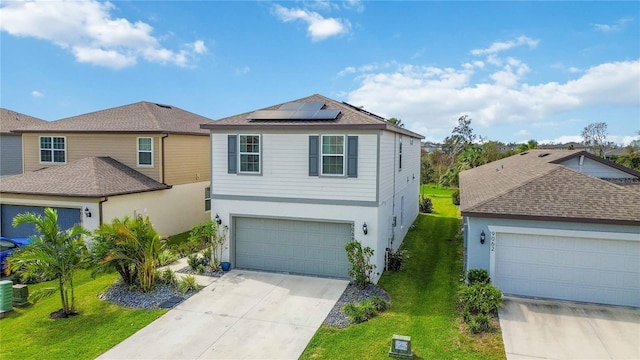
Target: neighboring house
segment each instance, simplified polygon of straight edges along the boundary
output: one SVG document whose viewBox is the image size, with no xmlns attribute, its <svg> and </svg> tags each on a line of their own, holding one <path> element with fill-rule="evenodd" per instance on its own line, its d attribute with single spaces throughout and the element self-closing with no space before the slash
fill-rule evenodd
<svg viewBox="0 0 640 360">
<path fill-rule="evenodd" d="M 44 207 L 56 207 L 63 224 L 82 223 L 87 229 L 95 229 L 101 224 L 126 215 L 144 214 L 149 216 L 154 226 L 162 236 L 168 236 L 189 230 L 193 225 L 206 221 L 209 217 L 210 151 L 209 132 L 200 128 L 200 124 L 210 122 L 210 119 L 171 106 L 145 102 L 132 104 L 68 118 L 15 131 L 22 135 L 24 154 L 24 174 L 0 181 L 1 224 L 0 231 L 3 236 L 19 237 L 32 235 L 32 229 L 26 226 L 10 227 L 11 220 L 15 214 L 26 211 L 42 212 Z"/>
<path fill-rule="evenodd" d="M 531 150 L 472 169 L 460 173 L 461 212 L 464 219 L 465 269 L 479 268 L 489 270 L 492 282 L 506 294 L 618 305 L 640 307 L 640 173 L 605 160 L 584 151 Z"/>
<path fill-rule="evenodd" d="M 376 266 L 372 280 L 377 281 L 384 268 L 387 249 L 397 250 L 417 215 L 420 177 L 420 135 L 389 123 L 380 117 L 348 104 L 335 101 L 320 95 L 313 96 L 222 119 L 201 127 L 211 131 L 212 155 L 212 216 L 218 216 L 224 226 L 229 226 L 229 246 L 223 257 L 236 267 L 347 278 L 349 267 L 344 245 L 354 238 L 375 251 L 371 260 Z"/>
<path fill-rule="evenodd" d="M 587 148 L 584 144 L 576 142 L 567 142 L 569 143 L 555 144 L 542 144 L 538 145 L 539 150 L 540 149 L 555 150 L 587 150 Z"/>
<path fill-rule="evenodd" d="M 442 144 L 430 142 L 428 141 L 421 144 L 422 148 L 422 150 L 429 154 L 434 152 L 437 151 L 441 151 L 442 149 Z"/>
<path fill-rule="evenodd" d="M 39 124 L 46 123 L 46 121 L 10 110 L 4 108 L 0 108 L 0 178 L 12 175 L 21 174 L 23 171 L 22 166 L 22 139 L 20 134 L 10 132 L 20 128 L 25 128 Z"/>
</svg>

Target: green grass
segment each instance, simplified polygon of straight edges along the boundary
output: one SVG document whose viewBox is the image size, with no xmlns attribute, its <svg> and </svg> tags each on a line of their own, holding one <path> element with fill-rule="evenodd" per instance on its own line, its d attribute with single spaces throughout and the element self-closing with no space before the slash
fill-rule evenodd
<svg viewBox="0 0 640 360">
<path fill-rule="evenodd" d="M 190 231 L 188 231 L 176 235 L 170 236 L 166 242 L 166 245 L 170 247 L 173 246 L 178 245 L 187 241 L 189 236 Z"/>
<path fill-rule="evenodd" d="M 458 211 L 450 200 L 451 190 L 435 188 L 428 191 L 433 200 L 437 214 L 420 215 L 404 241 L 410 257 L 406 261 L 405 270 L 398 272 L 385 272 L 379 283 L 391 296 L 391 308 L 370 321 L 343 329 L 338 329 L 322 326 L 313 338 L 303 354 L 301 359 L 387 359 L 392 334 L 412 336 L 412 348 L 417 358 L 428 359 L 504 359 L 505 355 L 500 330 L 480 336 L 470 336 L 463 331 L 456 307 L 459 280 L 462 272 L 462 243 L 455 238 L 459 226 Z"/>
<path fill-rule="evenodd" d="M 423 184 L 421 187 L 421 195 L 431 198 L 434 209 L 433 215 L 440 217 L 445 217 L 450 218 L 455 217 L 459 217 L 459 212 L 457 207 L 453 205 L 451 196 L 455 190 L 455 189 L 442 188 L 432 184 Z"/>
<path fill-rule="evenodd" d="M 93 359 L 125 339 L 166 312 L 166 310 L 141 310 L 124 308 L 98 299 L 98 295 L 118 278 L 115 274 L 105 275 L 92 279 L 89 270 L 81 270 L 74 276 L 76 303 L 79 315 L 64 319 L 50 320 L 49 314 L 60 309 L 60 299 L 58 293 L 42 300 L 36 304 L 22 309 L 17 308 L 4 319 L 0 320 L 0 359 L 6 360 L 15 359 Z M 30 293 L 39 287 L 51 286 L 51 282 L 28 286 Z"/>
</svg>

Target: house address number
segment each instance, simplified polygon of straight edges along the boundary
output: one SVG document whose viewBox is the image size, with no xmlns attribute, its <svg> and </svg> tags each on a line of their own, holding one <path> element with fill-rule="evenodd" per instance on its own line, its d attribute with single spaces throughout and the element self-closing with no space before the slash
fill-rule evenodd
<svg viewBox="0 0 640 360">
<path fill-rule="evenodd" d="M 494 252 L 495 250 L 496 234 L 497 233 L 492 231 L 491 234 L 491 252 Z"/>
</svg>

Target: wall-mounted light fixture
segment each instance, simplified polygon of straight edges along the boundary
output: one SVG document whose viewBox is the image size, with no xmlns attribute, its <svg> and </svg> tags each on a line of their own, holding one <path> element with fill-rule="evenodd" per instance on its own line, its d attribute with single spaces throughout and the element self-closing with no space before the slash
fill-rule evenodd
<svg viewBox="0 0 640 360">
<path fill-rule="evenodd" d="M 486 236 L 484 231 L 482 231 L 480 235 L 480 243 L 483 244 L 485 243 Z"/>
<path fill-rule="evenodd" d="M 362 227 L 364 235 L 367 235 L 368 233 L 368 228 L 366 223 L 367 222 L 363 223 L 363 227 Z"/>
<path fill-rule="evenodd" d="M 218 214 L 215 215 L 215 220 L 217 225 L 221 225 L 222 221 Z"/>
<path fill-rule="evenodd" d="M 84 212 L 85 216 L 88 218 L 90 218 L 92 215 L 91 211 L 87 208 L 89 207 L 85 207 Z"/>
</svg>

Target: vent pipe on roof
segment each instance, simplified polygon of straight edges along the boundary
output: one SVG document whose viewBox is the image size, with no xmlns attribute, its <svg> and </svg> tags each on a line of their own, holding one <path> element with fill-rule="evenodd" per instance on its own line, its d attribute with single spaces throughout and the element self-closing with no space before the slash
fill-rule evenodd
<svg viewBox="0 0 640 360">
<path fill-rule="evenodd" d="M 584 161 L 584 155 L 582 155 L 580 156 L 579 165 L 579 172 L 582 172 L 582 169 Z"/>
</svg>

